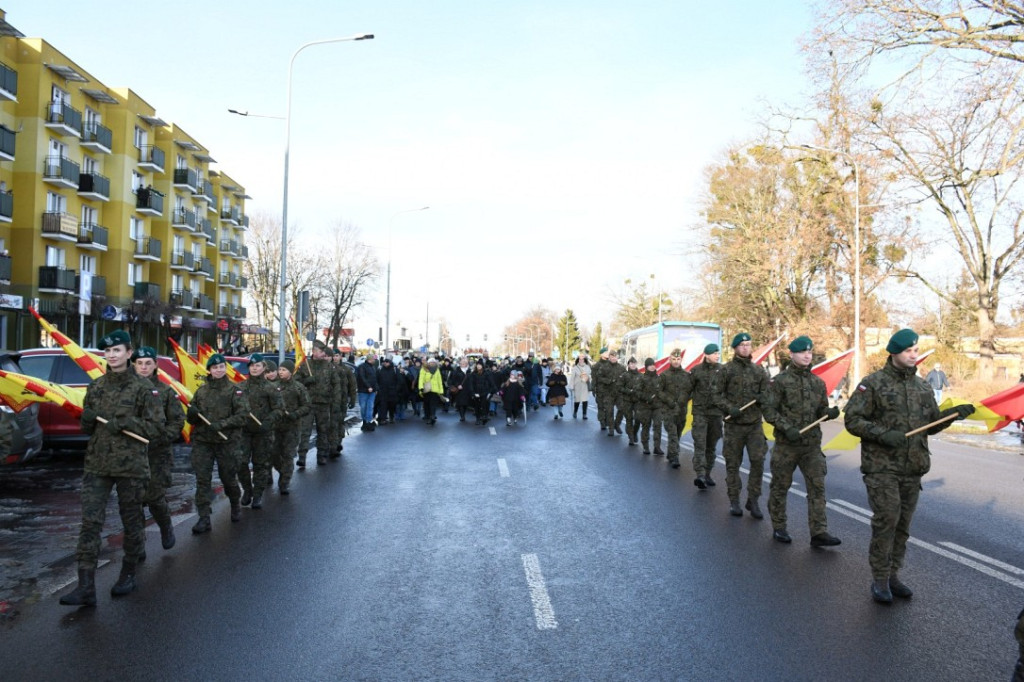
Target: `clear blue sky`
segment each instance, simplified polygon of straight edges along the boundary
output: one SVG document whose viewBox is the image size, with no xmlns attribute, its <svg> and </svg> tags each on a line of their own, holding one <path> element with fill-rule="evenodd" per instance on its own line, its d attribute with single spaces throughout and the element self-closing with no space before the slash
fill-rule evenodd
<svg viewBox="0 0 1024 682">
<path fill-rule="evenodd" d="M 209 148 L 220 169 L 242 182 L 253 197 L 246 210 L 280 212 L 284 134 L 282 121 L 231 116 L 227 108 L 283 116 L 288 64 L 292 51 L 307 41 L 374 32 L 376 40 L 317 46 L 304 51 L 294 67 L 289 218 L 310 241 L 336 220 L 353 222 L 386 259 L 388 222 L 396 212 L 429 204 L 431 210 L 401 216 L 394 221 L 392 319 L 422 329 L 428 299 L 432 322 L 445 315 L 458 339 L 494 335 L 528 309 L 541 304 L 559 312 L 571 306 L 586 327 L 611 319 L 610 289 L 655 271 L 667 291 L 681 286 L 693 273 L 681 252 L 700 246 L 695 224 L 703 169 L 728 145 L 756 134 L 755 120 L 766 98 L 776 103 L 796 103 L 806 86 L 797 42 L 810 23 L 806 2 L 617 2 L 570 0 L 558 2 L 436 2 L 238 1 L 158 3 L 6 0 L 7 21 L 29 36 L 44 38 L 108 86 L 129 87 Z M 378 296 L 356 325 L 361 336 L 383 323 L 383 281 Z"/>
</svg>

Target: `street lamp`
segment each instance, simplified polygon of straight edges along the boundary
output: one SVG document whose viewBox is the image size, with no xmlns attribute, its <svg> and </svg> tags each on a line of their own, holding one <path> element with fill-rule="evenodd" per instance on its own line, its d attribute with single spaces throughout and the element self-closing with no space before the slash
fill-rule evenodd
<svg viewBox="0 0 1024 682">
<path fill-rule="evenodd" d="M 391 272 L 392 250 L 392 233 L 394 220 L 400 215 L 406 213 L 428 210 L 430 206 L 425 206 L 419 208 L 400 211 L 394 214 L 389 221 L 388 240 L 388 257 L 387 274 L 386 297 L 386 314 L 385 337 L 385 348 L 390 348 L 389 338 L 390 330 L 390 292 Z M 429 317 L 429 302 L 428 304 L 428 319 Z"/>
<path fill-rule="evenodd" d="M 284 362 L 286 327 L 286 312 L 287 300 L 286 296 L 287 278 L 287 226 L 290 136 L 290 128 L 292 92 L 292 76 L 295 59 L 302 50 L 315 45 L 340 42 L 370 40 L 374 38 L 374 34 L 359 34 L 353 36 L 309 42 L 299 47 L 293 54 L 289 63 L 287 87 L 285 125 L 286 133 L 284 156 L 282 217 L 281 228 L 280 297 L 279 313 L 280 317 L 279 334 L 279 364 Z"/>
<path fill-rule="evenodd" d="M 859 169 L 855 156 L 845 151 L 836 149 L 804 144 L 801 148 L 845 156 L 853 166 L 855 185 L 855 197 L 854 202 L 855 214 L 854 237 L 854 279 L 853 283 L 854 313 L 854 345 L 853 368 L 854 380 L 859 382 L 862 377 L 860 366 L 860 349 L 861 339 L 860 332 L 861 310 L 860 306 L 861 292 L 861 258 L 860 235 L 860 212 Z"/>
</svg>

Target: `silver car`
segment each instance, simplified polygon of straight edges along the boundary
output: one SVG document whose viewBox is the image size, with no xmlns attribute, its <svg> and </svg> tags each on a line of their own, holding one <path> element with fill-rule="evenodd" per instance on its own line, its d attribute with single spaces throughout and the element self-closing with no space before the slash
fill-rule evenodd
<svg viewBox="0 0 1024 682">
<path fill-rule="evenodd" d="M 0 460 L 0 464 L 18 464 L 26 462 L 42 450 L 43 432 L 38 422 L 39 404 L 34 402 L 20 412 L 16 413 L 6 405 L 0 405 L 0 419 L 14 422 L 11 450 L 4 459 Z M 0 350 L 0 369 L 10 372 L 23 373 L 18 363 L 19 355 L 15 352 Z"/>
</svg>

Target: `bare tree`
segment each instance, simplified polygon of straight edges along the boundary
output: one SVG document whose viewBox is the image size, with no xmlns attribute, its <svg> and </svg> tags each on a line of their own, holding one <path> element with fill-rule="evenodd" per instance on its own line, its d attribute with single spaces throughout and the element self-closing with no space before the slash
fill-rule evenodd
<svg viewBox="0 0 1024 682">
<path fill-rule="evenodd" d="M 277 326 L 280 289 L 281 234 L 279 217 L 275 217 L 265 211 L 256 211 L 250 214 L 250 223 L 246 238 L 249 256 L 244 265 L 248 281 L 248 294 L 252 298 L 257 324 L 271 328 Z"/>
<path fill-rule="evenodd" d="M 359 228 L 346 221 L 339 221 L 332 226 L 333 244 L 331 250 L 325 254 L 319 279 L 317 309 L 327 322 L 327 344 L 337 346 L 343 328 L 353 311 L 357 310 L 366 302 L 373 282 L 380 276 L 380 264 L 368 246 L 361 242 Z"/>
</svg>

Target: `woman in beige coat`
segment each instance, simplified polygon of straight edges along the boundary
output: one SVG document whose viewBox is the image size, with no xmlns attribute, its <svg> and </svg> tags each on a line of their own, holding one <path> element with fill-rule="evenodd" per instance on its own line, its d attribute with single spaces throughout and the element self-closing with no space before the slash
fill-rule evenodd
<svg viewBox="0 0 1024 682">
<path fill-rule="evenodd" d="M 573 417 L 576 418 L 580 405 L 582 404 L 583 419 L 588 420 L 587 413 L 592 375 L 592 371 L 588 356 L 582 353 L 577 358 L 574 366 L 570 374 L 569 383 L 573 393 Z"/>
</svg>

